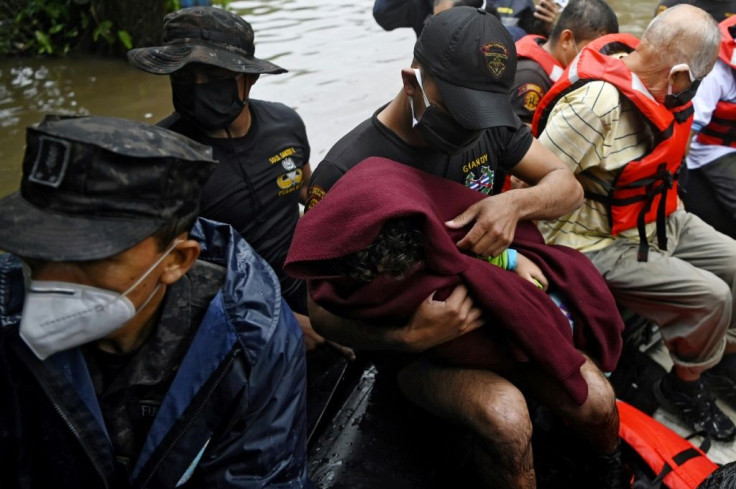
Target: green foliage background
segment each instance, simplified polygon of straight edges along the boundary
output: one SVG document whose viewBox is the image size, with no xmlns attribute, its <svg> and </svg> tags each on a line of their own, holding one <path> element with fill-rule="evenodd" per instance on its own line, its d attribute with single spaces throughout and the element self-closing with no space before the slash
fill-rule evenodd
<svg viewBox="0 0 736 489">
<path fill-rule="evenodd" d="M 132 48 L 141 45 L 124 26 L 100 12 L 100 0 L 0 0 L 0 56 L 23 55 L 54 55 L 63 56 L 73 51 L 111 55 L 119 55 Z M 148 0 L 152 5 L 158 2 L 162 3 L 164 14 L 181 8 L 179 0 Z M 226 7 L 230 0 L 214 0 L 212 4 Z M 122 2 L 123 9 L 127 0 L 107 0 Z"/>
</svg>

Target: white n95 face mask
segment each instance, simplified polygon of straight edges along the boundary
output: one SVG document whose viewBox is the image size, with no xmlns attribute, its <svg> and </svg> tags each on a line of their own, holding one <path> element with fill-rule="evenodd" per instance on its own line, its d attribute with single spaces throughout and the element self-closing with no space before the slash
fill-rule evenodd
<svg viewBox="0 0 736 489">
<path fill-rule="evenodd" d="M 133 304 L 126 296 L 136 288 L 171 252 L 180 241 L 175 241 L 151 266 L 148 270 L 123 293 L 116 292 L 91 286 L 59 281 L 38 281 L 32 280 L 26 293 L 19 334 L 22 339 L 38 358 L 43 360 L 55 353 L 88 343 L 104 337 L 118 329 L 131 319 L 149 303 L 162 285 L 158 284 L 137 311 Z"/>
</svg>

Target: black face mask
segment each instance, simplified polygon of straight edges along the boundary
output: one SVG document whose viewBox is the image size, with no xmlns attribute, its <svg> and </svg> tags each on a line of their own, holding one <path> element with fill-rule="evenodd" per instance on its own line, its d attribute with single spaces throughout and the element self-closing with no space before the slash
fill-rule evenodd
<svg viewBox="0 0 736 489">
<path fill-rule="evenodd" d="M 176 111 L 185 118 L 206 130 L 226 129 L 240 114 L 248 101 L 239 99 L 237 78 L 227 78 L 199 84 L 189 83 L 172 83 L 173 104 Z"/>
<path fill-rule="evenodd" d="M 691 101 L 695 95 L 702 80 L 699 79 L 692 82 L 689 88 L 675 94 L 667 94 L 664 101 L 664 104 L 667 109 L 673 109 L 684 105 Z"/>
<path fill-rule="evenodd" d="M 421 118 L 414 126 L 424 140 L 432 147 L 446 154 L 452 154 L 473 143 L 483 132 L 483 130 L 470 130 L 460 125 L 449 115 L 441 111 L 430 104 L 425 110 Z M 413 111 L 413 101 L 412 103 L 412 113 Z"/>
<path fill-rule="evenodd" d="M 482 134 L 484 130 L 473 130 L 465 128 L 458 123 L 448 114 L 430 104 L 421 81 L 421 72 L 415 68 L 414 73 L 425 103 L 425 110 L 420 121 L 417 121 L 414 110 L 413 99 L 409 98 L 413 120 L 413 127 L 431 147 L 446 154 L 452 154 L 473 143 Z"/>
</svg>

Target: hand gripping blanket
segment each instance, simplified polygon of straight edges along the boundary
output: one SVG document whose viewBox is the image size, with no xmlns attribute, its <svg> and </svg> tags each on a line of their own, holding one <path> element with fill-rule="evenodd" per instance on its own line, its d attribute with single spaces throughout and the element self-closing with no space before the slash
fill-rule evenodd
<svg viewBox="0 0 736 489">
<path fill-rule="evenodd" d="M 546 293 L 515 273 L 502 269 L 459 250 L 455 243 L 465 235 L 472 224 L 460 230 L 450 230 L 443 224 L 487 196 L 463 186 L 400 163 L 381 158 L 369 158 L 354 167 L 336 183 L 320 203 L 303 216 L 298 223 L 284 269 L 292 276 L 309 280 L 309 291 L 315 302 L 338 316 L 372 321 L 378 324 L 408 318 L 433 291 L 447 291 L 459 284 L 465 284 L 475 302 L 484 312 L 485 326 L 444 345 L 457 365 L 464 365 L 463 350 L 475 343 L 473 336 L 489 335 L 504 347 L 489 350 L 488 355 L 506 354 L 518 362 L 531 362 L 550 375 L 580 405 L 587 399 L 587 385 L 579 370 L 585 359 L 578 349 L 584 351 L 605 371 L 614 370 L 621 351 L 623 326 L 613 298 L 603 278 L 584 255 L 568 247 L 547 245 L 532 222 L 520 222 L 511 246 L 538 265 L 552 286 L 563 292 L 576 325 L 573 333 L 566 318 Z M 400 279 L 382 275 L 368 283 L 330 274 L 326 262 L 364 249 L 373 242 L 387 220 L 405 217 L 420 218 L 426 257 L 425 263 Z"/>
</svg>

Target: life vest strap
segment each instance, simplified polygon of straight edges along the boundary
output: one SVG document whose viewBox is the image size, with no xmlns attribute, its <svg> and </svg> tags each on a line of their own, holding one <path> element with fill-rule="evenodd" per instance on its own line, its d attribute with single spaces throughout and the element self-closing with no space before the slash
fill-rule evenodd
<svg viewBox="0 0 736 489">
<path fill-rule="evenodd" d="M 661 488 L 664 478 L 673 471 L 673 467 L 665 461 L 663 467 L 660 472 L 651 482 L 637 481 L 633 484 L 633 489 L 657 489 Z M 701 456 L 700 452 L 694 448 L 688 448 L 672 457 L 672 459 L 677 466 L 681 466 L 688 461 Z"/>
<path fill-rule="evenodd" d="M 682 123 L 688 120 L 694 113 L 694 108 L 691 102 L 683 109 L 673 113 L 675 119 L 678 123 Z"/>
<path fill-rule="evenodd" d="M 656 174 L 650 178 L 641 179 L 626 185 L 617 187 L 621 189 L 632 189 L 646 187 L 645 193 L 626 198 L 613 198 L 612 194 L 604 195 L 589 191 L 585 191 L 585 197 L 608 206 L 625 206 L 640 202 L 645 203 L 637 217 L 637 227 L 640 239 L 637 257 L 638 261 L 647 262 L 649 247 L 646 234 L 646 216 L 649 212 L 656 196 L 661 196 L 657 210 L 656 222 L 658 247 L 663 250 L 667 250 L 666 223 L 666 215 L 667 194 L 673 187 L 677 176 L 668 171 L 666 163 L 661 163 Z"/>
<path fill-rule="evenodd" d="M 736 146 L 736 125 L 731 121 L 714 117 L 711 119 L 711 123 L 715 122 L 716 123 L 728 127 L 728 130 L 724 132 L 717 130 L 709 126 L 704 127 L 700 132 L 699 137 L 699 141 L 708 144 L 717 144 L 731 147 Z M 716 139 L 703 138 L 702 136 L 709 136 Z"/>
</svg>

